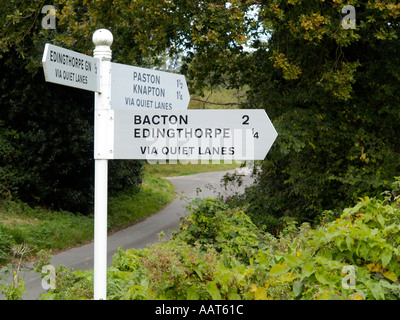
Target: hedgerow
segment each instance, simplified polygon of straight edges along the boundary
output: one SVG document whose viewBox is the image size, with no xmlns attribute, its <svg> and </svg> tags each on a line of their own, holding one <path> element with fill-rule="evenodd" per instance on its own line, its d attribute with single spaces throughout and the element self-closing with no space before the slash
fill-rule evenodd
<svg viewBox="0 0 400 320">
<path fill-rule="evenodd" d="M 241 209 L 229 209 L 220 199 L 197 199 L 190 204 L 190 215 L 183 220 L 179 229 L 169 241 L 162 240 L 146 249 L 119 250 L 113 259 L 112 267 L 108 271 L 108 299 L 247 299 L 312 300 L 316 299 L 385 300 L 400 299 L 400 251 L 400 199 L 394 192 L 388 193 L 381 199 L 364 197 L 354 206 L 343 210 L 339 218 L 329 220 L 330 212 L 325 212 L 318 226 L 312 226 L 308 223 L 289 222 L 276 238 L 256 227 Z M 64 290 L 72 292 L 85 292 L 83 296 L 77 295 L 72 299 L 91 298 L 93 272 L 75 272 L 76 282 Z M 59 299 L 68 296 L 57 288 L 44 295 L 42 299 Z"/>
</svg>

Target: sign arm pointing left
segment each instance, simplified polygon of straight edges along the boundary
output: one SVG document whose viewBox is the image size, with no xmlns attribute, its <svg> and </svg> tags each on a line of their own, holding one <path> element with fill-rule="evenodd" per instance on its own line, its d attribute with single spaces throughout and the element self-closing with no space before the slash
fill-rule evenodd
<svg viewBox="0 0 400 320">
<path fill-rule="evenodd" d="M 45 46 L 44 53 L 42 59 L 43 68 L 46 81 L 63 85 L 77 88 L 94 92 L 100 92 L 100 78 L 98 73 L 99 61 L 97 58 L 89 56 L 70 50 L 47 43 Z"/>
</svg>

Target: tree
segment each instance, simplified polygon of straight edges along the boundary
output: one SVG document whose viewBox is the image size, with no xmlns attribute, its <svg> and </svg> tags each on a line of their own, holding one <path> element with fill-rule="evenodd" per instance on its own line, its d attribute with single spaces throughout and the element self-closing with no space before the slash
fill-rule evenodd
<svg viewBox="0 0 400 320">
<path fill-rule="evenodd" d="M 45 41 L 88 54 L 92 54 L 91 36 L 96 29 L 106 27 L 114 34 L 113 61 L 142 66 L 157 66 L 165 56 L 182 55 L 182 73 L 186 73 L 191 93 L 201 92 L 202 88 L 223 85 L 229 88 L 247 88 L 246 108 L 264 108 L 274 123 L 279 136 L 263 164 L 250 209 L 270 218 L 271 225 L 278 226 L 281 216 L 290 215 L 312 220 L 319 211 L 349 204 L 365 192 L 381 192 L 399 171 L 398 152 L 399 139 L 398 82 L 400 77 L 399 50 L 399 27 L 400 5 L 393 0 L 369 1 L 345 0 L 243 0 L 221 1 L 146 0 L 131 2 L 120 0 L 61 0 L 57 7 L 57 29 L 52 31 L 40 30 L 38 13 L 40 9 L 34 1 L 21 2 L 19 7 L 12 2 L 2 14 L 6 23 L 1 30 L 7 34 L 0 39 L 0 46 L 4 62 L 6 52 L 14 49 L 14 56 L 26 57 L 25 66 L 34 73 L 39 71 L 42 48 Z M 356 14 L 356 29 L 342 28 L 342 8 L 346 5 L 354 6 Z"/>
<path fill-rule="evenodd" d="M 27 202 L 70 211 L 86 213 L 91 212 L 93 205 L 93 124 L 94 97 L 92 93 L 44 82 L 41 60 L 45 43 L 54 41 L 63 46 L 67 46 L 66 41 L 56 40 L 71 32 L 60 26 L 55 30 L 45 30 L 41 28 L 41 4 L 36 1 L 17 1 L 6 3 L 0 10 L 0 16 L 5 23 L 1 26 L 0 55 L 0 68 L 2 75 L 0 82 L 0 139 L 2 143 L 0 150 L 1 193 L 17 197 Z M 142 161 L 116 161 L 110 164 L 109 192 L 120 191 L 140 184 L 142 177 Z M 90 38 L 85 41 L 86 46 L 92 42 Z"/>
<path fill-rule="evenodd" d="M 234 88 L 241 87 L 248 88 L 245 108 L 264 108 L 274 123 L 279 135 L 271 151 L 262 165 L 257 185 L 249 192 L 250 210 L 267 218 L 272 227 L 279 227 L 281 218 L 289 215 L 308 220 L 313 219 L 320 211 L 349 205 L 365 193 L 378 194 L 387 188 L 399 171 L 399 102 L 400 52 L 399 31 L 400 5 L 390 0 L 380 1 L 271 0 L 267 1 L 245 1 L 217 2 L 199 1 L 190 8 L 192 14 L 185 40 L 191 51 L 187 56 L 182 70 L 188 75 L 192 89 L 200 89 L 206 85 L 222 85 Z M 353 5 L 356 15 L 356 29 L 344 28 L 342 22 L 346 14 L 341 12 L 345 5 Z M 244 50 L 244 43 L 252 50 Z M 250 15 L 251 10 L 259 13 Z"/>
<path fill-rule="evenodd" d="M 399 29 L 400 6 L 393 1 L 288 1 L 263 1 L 260 5 L 260 18 L 270 30 L 270 37 L 267 43 L 258 43 L 255 52 L 247 57 L 251 72 L 246 72 L 241 84 L 250 85 L 248 107 L 264 107 L 272 119 L 279 135 L 272 150 L 263 163 L 253 203 L 253 210 L 276 217 L 271 224 L 274 228 L 280 225 L 279 217 L 290 215 L 312 220 L 319 211 L 348 205 L 365 193 L 378 194 L 387 188 L 399 171 L 399 131 L 400 127 L 399 98 L 400 54 Z M 341 11 L 345 4 L 352 4 L 356 10 L 356 29 L 344 29 L 341 24 L 344 16 Z"/>
<path fill-rule="evenodd" d="M 203 26 L 210 31 L 207 41 L 215 39 L 213 28 L 228 16 L 219 15 L 219 9 L 224 6 L 224 1 L 218 4 L 177 1 L 146 0 L 137 2 L 102 0 L 60 0 L 55 6 L 57 14 L 56 29 L 42 29 L 41 20 L 46 16 L 41 13 L 43 4 L 33 0 L 23 1 L 6 1 L 0 10 L 0 17 L 4 22 L 0 28 L 0 68 L 4 76 L 1 80 L 0 111 L 0 128 L 2 145 L 0 150 L 2 181 L 1 192 L 16 195 L 26 201 L 76 211 L 87 211 L 91 208 L 93 172 L 92 168 L 93 94 L 74 89 L 45 83 L 41 67 L 44 44 L 48 42 L 89 55 L 93 54 L 92 36 L 95 30 L 101 28 L 108 28 L 114 34 L 113 61 L 147 67 L 159 66 L 166 54 L 172 56 L 191 47 L 196 42 L 203 42 Z M 110 167 L 110 189 L 136 185 L 140 182 L 141 161 L 112 161 Z M 214 23 L 213 17 L 219 18 Z M 199 23 L 192 24 L 197 19 Z"/>
</svg>

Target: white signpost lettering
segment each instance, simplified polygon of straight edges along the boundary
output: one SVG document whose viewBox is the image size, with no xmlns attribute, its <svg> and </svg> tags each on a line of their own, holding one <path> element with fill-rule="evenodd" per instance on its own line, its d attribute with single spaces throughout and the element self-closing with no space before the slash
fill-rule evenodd
<svg viewBox="0 0 400 320">
<path fill-rule="evenodd" d="M 111 46 L 113 39 L 112 33 L 105 29 L 100 29 L 93 34 L 93 43 L 95 44 L 94 57 L 88 56 L 46 43 L 42 61 L 46 81 L 95 92 L 95 117 L 94 140 L 95 175 L 95 189 L 94 275 L 94 300 L 106 299 L 107 287 L 107 201 L 108 159 L 185 160 L 263 160 L 278 135 L 264 110 L 187 110 L 190 97 L 185 79 L 183 75 L 119 64 L 111 62 Z"/>
<path fill-rule="evenodd" d="M 111 91 L 112 101 L 111 108 L 122 110 L 186 110 L 190 101 L 190 97 L 185 78 L 183 75 L 156 70 L 143 68 L 115 63 L 111 63 L 112 80 Z"/>
<path fill-rule="evenodd" d="M 100 88 L 99 66 L 99 62 L 96 58 L 50 44 L 46 44 L 42 60 L 45 78 L 46 81 L 63 85 L 82 89 L 95 92 L 99 92 Z"/>
</svg>

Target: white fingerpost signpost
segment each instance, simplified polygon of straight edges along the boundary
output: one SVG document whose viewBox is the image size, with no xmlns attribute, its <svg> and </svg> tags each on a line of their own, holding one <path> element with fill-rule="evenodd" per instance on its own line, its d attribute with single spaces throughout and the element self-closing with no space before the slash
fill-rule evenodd
<svg viewBox="0 0 400 320">
<path fill-rule="evenodd" d="M 113 118 L 111 110 L 111 62 L 112 52 L 110 48 L 113 41 L 113 37 L 110 31 L 103 29 L 99 29 L 93 35 L 93 43 L 95 44 L 94 57 L 98 59 L 100 63 L 100 92 L 95 93 L 95 107 L 94 144 L 95 172 L 94 218 L 95 222 L 94 229 L 94 299 L 99 300 L 101 299 L 106 300 L 107 287 L 106 288 L 107 278 L 107 209 L 108 187 L 108 160 L 109 156 L 113 151 L 109 145 L 109 136 L 113 131 Z"/>
<path fill-rule="evenodd" d="M 108 159 L 179 160 L 183 161 L 204 160 L 263 160 L 277 137 L 276 131 L 264 110 L 187 110 L 190 99 L 185 77 L 178 74 L 114 63 L 111 62 L 112 52 L 110 47 L 113 41 L 113 34 L 104 28 L 93 33 L 93 42 L 95 46 L 93 57 L 49 44 L 45 46 L 42 62 L 46 81 L 95 92 L 94 129 L 95 188 L 94 193 L 94 300 L 107 300 L 107 209 L 108 187 Z"/>
</svg>

